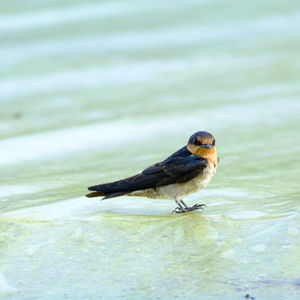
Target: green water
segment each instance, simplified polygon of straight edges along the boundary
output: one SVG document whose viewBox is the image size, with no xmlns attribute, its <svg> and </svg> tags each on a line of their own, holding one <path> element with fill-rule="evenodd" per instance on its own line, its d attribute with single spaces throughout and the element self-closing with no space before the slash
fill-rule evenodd
<svg viewBox="0 0 300 300">
<path fill-rule="evenodd" d="M 26 5 L 13 0 L 0 3 L 0 299 L 206 299 L 227 300 L 244 299 L 247 293 L 258 299 L 300 299 L 300 195 L 299 191 L 300 173 L 300 101 L 300 38 L 300 1 L 168 1 L 159 2 L 143 1 L 26 1 Z M 131 176 L 153 163 L 162 160 L 185 144 L 191 134 L 200 129 L 214 133 L 220 158 L 219 168 L 213 180 L 205 189 L 187 197 L 187 204 L 206 203 L 205 211 L 179 215 L 170 214 L 176 205 L 172 201 L 122 197 L 102 202 L 84 197 L 87 186 Z"/>
</svg>

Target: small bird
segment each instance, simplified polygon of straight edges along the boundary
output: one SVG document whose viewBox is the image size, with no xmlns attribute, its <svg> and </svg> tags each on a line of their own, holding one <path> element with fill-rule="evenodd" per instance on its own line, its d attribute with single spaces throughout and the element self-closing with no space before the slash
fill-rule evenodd
<svg viewBox="0 0 300 300">
<path fill-rule="evenodd" d="M 189 208 L 181 198 L 195 192 L 203 188 L 209 183 L 216 171 L 219 160 L 216 149 L 215 140 L 212 134 L 204 131 L 200 131 L 193 134 L 190 138 L 186 146 L 185 146 L 161 162 L 152 165 L 136 175 L 117 181 L 88 187 L 88 190 L 93 191 L 85 196 L 92 197 L 104 196 L 102 200 L 124 195 L 129 196 L 141 196 L 150 198 L 173 199 L 178 206 L 172 211 L 176 213 L 183 213 L 203 208 L 206 204 L 196 204 Z"/>
</svg>

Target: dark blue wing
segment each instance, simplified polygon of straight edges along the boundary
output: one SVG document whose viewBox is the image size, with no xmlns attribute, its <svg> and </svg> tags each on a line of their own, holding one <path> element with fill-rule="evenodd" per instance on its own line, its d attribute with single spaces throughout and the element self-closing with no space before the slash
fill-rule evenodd
<svg viewBox="0 0 300 300">
<path fill-rule="evenodd" d="M 108 198 L 118 196 L 138 190 L 142 190 L 150 188 L 155 188 L 175 183 L 183 183 L 188 181 L 200 174 L 208 165 L 208 161 L 203 158 L 197 157 L 188 151 L 186 147 L 184 147 L 163 161 L 155 164 L 147 168 L 139 174 L 114 182 L 89 187 L 88 189 L 92 191 L 98 191 L 97 196 L 104 195 Z M 92 192 L 91 197 L 96 196 Z"/>
<path fill-rule="evenodd" d="M 162 186 L 165 181 L 169 182 L 166 184 L 176 183 L 183 183 L 190 180 L 201 173 L 206 166 L 207 168 L 208 162 L 206 159 L 197 157 L 192 154 L 184 147 L 162 162 L 153 165 L 144 170 L 142 174 L 146 175 L 151 176 L 155 175 L 157 181 L 156 186 Z"/>
</svg>

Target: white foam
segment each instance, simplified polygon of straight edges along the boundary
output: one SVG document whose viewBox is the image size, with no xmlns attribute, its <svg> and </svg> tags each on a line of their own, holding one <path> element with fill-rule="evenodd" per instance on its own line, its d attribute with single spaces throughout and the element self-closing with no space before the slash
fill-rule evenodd
<svg viewBox="0 0 300 300">
<path fill-rule="evenodd" d="M 8 195 L 19 195 L 27 193 L 33 193 L 37 192 L 37 189 L 31 186 L 11 185 L 1 185 L 0 192 L 0 197 L 4 197 Z"/>
<path fill-rule="evenodd" d="M 0 273 L 0 293 L 14 293 L 18 292 L 18 290 L 8 283 L 3 273 Z"/>
<path fill-rule="evenodd" d="M 34 161 L 50 159 L 60 156 L 67 155 L 81 151 L 86 151 L 96 150 L 100 147 L 104 147 L 107 149 L 116 148 L 128 143 L 150 141 L 156 136 L 166 135 L 170 136 L 170 128 L 176 128 L 176 134 L 188 135 L 202 128 L 211 128 L 213 131 L 237 124 L 240 126 L 247 124 L 267 124 L 278 123 L 281 118 L 298 118 L 298 112 L 300 109 L 300 103 L 298 99 L 292 100 L 283 99 L 281 100 L 274 100 L 249 104 L 229 105 L 222 106 L 217 109 L 196 110 L 192 113 L 185 115 L 167 115 L 163 118 L 155 118 L 132 121 L 121 121 L 102 123 L 53 131 L 10 138 L 0 141 L 0 165 L 16 164 L 28 161 Z M 184 124 L 184 127 L 178 126 L 178 124 Z"/>
<path fill-rule="evenodd" d="M 220 189 L 207 189 L 202 192 L 202 194 L 204 194 L 207 196 L 221 196 L 233 198 L 235 197 L 240 198 L 245 198 L 249 197 L 249 194 L 245 191 L 238 189 L 222 188 Z"/>
<path fill-rule="evenodd" d="M 41 249 L 40 248 L 46 244 L 44 241 L 43 243 L 33 244 L 29 244 L 27 248 L 27 249 L 24 250 L 24 253 L 31 257 L 32 256 L 37 252 Z"/>
<path fill-rule="evenodd" d="M 151 61 L 153 62 L 133 63 L 129 64 L 129 63 L 99 69 L 95 68 L 89 68 L 81 70 L 57 72 L 50 74 L 26 77 L 17 77 L 12 79 L 0 80 L 0 87 L 2 98 L 10 99 L 16 97 L 39 93 L 48 93 L 53 91 L 57 92 L 61 90 L 76 89 L 91 87 L 100 87 L 104 85 L 121 85 L 148 80 L 161 73 L 184 68 L 186 64 L 180 61 L 171 61 L 163 62 Z"/>
<path fill-rule="evenodd" d="M 253 246 L 250 248 L 250 249 L 255 252 L 260 253 L 264 252 L 266 249 L 266 245 L 264 244 L 258 244 Z"/>
<path fill-rule="evenodd" d="M 123 199 L 125 197 L 112 199 L 109 201 L 100 201 L 99 198 L 93 198 L 79 197 L 50 204 L 37 206 L 13 211 L 2 214 L 2 217 L 14 219 L 26 219 L 46 221 L 73 219 L 93 219 L 93 216 L 99 212 L 108 211 L 124 212 L 128 213 L 128 212 L 140 214 L 162 214 L 169 213 L 174 204 L 170 201 L 149 200 L 144 198 L 138 199 L 131 198 Z M 38 248 L 29 249 L 29 255 L 35 252 Z"/>
<path fill-rule="evenodd" d="M 45 158 L 55 157 L 56 155 L 88 149 L 92 149 L 101 145 L 108 147 L 112 144 L 116 146 L 129 141 L 138 137 L 143 141 L 143 135 L 138 127 L 134 124 L 128 124 L 126 125 L 119 122 L 114 123 L 98 124 L 91 126 L 87 126 L 43 133 L 35 134 L 27 136 L 17 137 L 7 139 L 0 142 L 0 165 L 14 163 L 31 160 L 37 160 Z M 144 131 L 149 138 L 153 132 L 149 126 L 144 126 Z"/>
<path fill-rule="evenodd" d="M 243 220 L 250 219 L 256 219 L 261 218 L 267 216 L 264 212 L 252 210 L 250 212 L 250 210 L 248 211 L 240 211 L 227 213 L 226 216 L 227 216 L 234 219 L 245 219 Z"/>
<path fill-rule="evenodd" d="M 165 28 L 158 30 L 140 30 L 137 32 L 123 32 L 107 34 L 96 34 L 98 35 L 64 37 L 60 39 L 49 39 L 25 43 L 8 46 L 1 46 L 0 53 L 1 60 L 0 65 L 3 66 L 18 64 L 22 61 L 32 59 L 36 60 L 39 57 L 46 57 L 50 55 L 82 55 L 92 53 L 101 53 L 115 50 L 120 51 L 134 51 L 146 49 L 161 48 L 173 48 L 177 46 L 190 45 L 196 45 L 200 43 L 216 41 L 219 42 L 225 39 L 237 39 L 255 36 L 257 41 L 260 42 L 260 37 L 264 38 L 267 33 L 270 37 L 278 33 L 275 28 L 287 35 L 296 34 L 291 28 L 299 28 L 300 13 L 297 13 L 287 16 L 278 17 L 276 14 L 265 18 L 234 22 L 230 22 L 204 26 L 199 31 L 199 26 L 185 26 Z M 269 55 L 266 59 L 270 58 Z"/>
<path fill-rule="evenodd" d="M 150 2 L 138 3 L 134 1 L 132 2 L 110 2 L 108 1 L 103 3 L 87 3 L 83 4 L 60 7 L 56 9 L 46 8 L 40 11 L 28 12 L 1 16 L 0 23 L 0 31 L 7 32 L 19 31 L 20 32 L 37 29 L 38 30 L 43 27 L 48 27 L 59 26 L 71 23 L 88 21 L 92 19 L 100 19 L 123 15 L 127 15 L 131 13 L 146 13 L 150 11 L 167 9 L 170 5 L 179 7 L 184 5 L 186 8 L 186 3 L 182 2 L 164 1 L 158 7 L 156 2 Z M 206 2 L 210 3 L 214 0 L 197 0 L 198 4 Z"/>
<path fill-rule="evenodd" d="M 81 5 L 71 6 L 55 9 L 50 9 L 28 13 L 10 15 L 2 16 L 0 19 L 0 31 L 6 32 L 11 31 L 22 31 L 30 29 L 39 29 L 42 27 L 57 26 L 68 23 L 75 22 L 79 22 L 85 20 L 90 20 L 94 18 L 104 18 L 135 11 L 135 6 L 120 2 L 111 3 L 107 2 L 105 3 L 92 3 Z"/>
</svg>

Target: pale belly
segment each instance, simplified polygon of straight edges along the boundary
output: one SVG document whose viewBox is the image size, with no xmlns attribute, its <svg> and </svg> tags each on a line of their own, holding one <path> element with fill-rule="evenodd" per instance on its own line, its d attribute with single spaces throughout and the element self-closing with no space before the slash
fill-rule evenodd
<svg viewBox="0 0 300 300">
<path fill-rule="evenodd" d="M 205 187 L 211 180 L 216 171 L 216 167 L 212 166 L 213 167 L 208 167 L 200 174 L 191 180 L 185 183 L 178 183 L 160 187 L 156 189 L 149 189 L 140 191 L 136 191 L 127 195 L 134 196 L 142 196 L 150 198 L 170 199 L 181 198 L 187 195 L 195 192 Z"/>
</svg>

